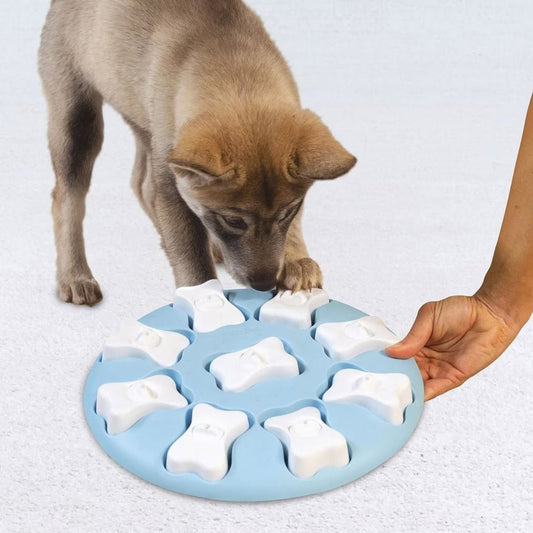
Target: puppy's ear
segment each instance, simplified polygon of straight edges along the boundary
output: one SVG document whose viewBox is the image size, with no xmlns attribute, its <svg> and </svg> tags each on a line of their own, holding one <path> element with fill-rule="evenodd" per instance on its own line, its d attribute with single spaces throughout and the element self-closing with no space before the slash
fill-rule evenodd
<svg viewBox="0 0 533 533">
<path fill-rule="evenodd" d="M 301 112 L 299 133 L 293 153 L 289 163 L 289 174 L 296 179 L 309 179 L 313 180 L 334 179 L 348 172 L 356 163 L 356 158 L 345 149 L 332 135 L 330 131 L 321 121 L 318 116 L 307 109 Z"/>
<path fill-rule="evenodd" d="M 167 162 L 178 179 L 187 179 L 191 187 L 199 187 L 207 185 L 222 184 L 235 176 L 235 171 L 232 165 L 225 159 L 223 146 L 209 127 L 202 121 L 196 121 L 185 126 L 176 147 L 168 153 Z"/>
<path fill-rule="evenodd" d="M 233 168 L 225 170 L 216 165 L 208 164 L 211 162 L 205 162 L 200 160 L 196 157 L 192 158 L 184 158 L 173 156 L 167 160 L 170 167 L 178 179 L 187 179 L 191 187 L 198 187 L 223 183 L 235 176 L 235 172 Z"/>
</svg>

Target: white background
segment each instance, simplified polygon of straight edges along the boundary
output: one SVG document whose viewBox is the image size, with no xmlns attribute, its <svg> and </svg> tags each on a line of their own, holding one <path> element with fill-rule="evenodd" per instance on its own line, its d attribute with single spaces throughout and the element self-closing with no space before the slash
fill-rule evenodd
<svg viewBox="0 0 533 533">
<path fill-rule="evenodd" d="M 54 181 L 46 145 L 46 109 L 36 71 L 36 49 L 48 2 L 21 0 L 0 5 L 0 214 L 1 332 L 0 409 L 0 531 L 359 531 L 532 531 L 532 431 L 533 329 L 530 323 L 498 362 L 460 388 L 429 403 L 414 436 L 395 457 L 362 479 L 330 493 L 280 503 L 240 504 L 207 501 L 171 493 L 136 478 L 109 459 L 92 438 L 82 413 L 82 387 L 104 340 L 125 316 L 137 317 L 170 301 L 174 283 L 154 228 L 137 204 L 128 184 L 133 158 L 133 139 L 127 127 L 109 107 L 105 110 L 106 140 L 96 166 L 88 203 L 85 231 L 89 262 L 104 291 L 104 302 L 92 309 L 63 304 L 56 299 L 50 193 Z M 330 296 L 382 317 L 399 333 L 405 334 L 422 302 L 477 290 L 490 261 L 502 218 L 526 110 L 533 87 L 533 4 L 527 0 L 440 1 L 310 0 L 254 0 L 249 3 L 257 10 L 294 71 L 305 106 L 315 110 L 360 162 L 349 175 L 334 182 L 317 185 L 309 194 L 305 216 L 305 233 L 313 257 L 321 264 Z"/>
</svg>

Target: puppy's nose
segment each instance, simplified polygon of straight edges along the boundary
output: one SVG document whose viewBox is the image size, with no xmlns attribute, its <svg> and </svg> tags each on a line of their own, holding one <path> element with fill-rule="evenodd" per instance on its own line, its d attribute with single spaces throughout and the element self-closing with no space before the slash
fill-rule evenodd
<svg viewBox="0 0 533 533">
<path fill-rule="evenodd" d="M 255 276 L 249 276 L 249 282 L 250 286 L 255 289 L 261 291 L 265 291 L 274 288 L 276 283 L 276 277 L 269 275 L 257 275 Z"/>
</svg>

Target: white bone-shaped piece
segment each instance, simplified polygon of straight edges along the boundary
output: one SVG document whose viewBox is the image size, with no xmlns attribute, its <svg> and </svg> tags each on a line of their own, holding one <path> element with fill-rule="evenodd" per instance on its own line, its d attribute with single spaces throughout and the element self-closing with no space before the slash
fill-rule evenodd
<svg viewBox="0 0 533 533">
<path fill-rule="evenodd" d="M 285 415 L 268 418 L 264 423 L 264 427 L 278 437 L 287 449 L 289 470 L 296 476 L 302 478 L 309 478 L 321 469 L 330 466 L 335 466 L 339 467 L 347 465 L 349 461 L 349 456 L 347 443 L 343 435 L 323 422 L 318 409 L 314 407 L 306 407 Z"/>
<path fill-rule="evenodd" d="M 275 337 L 268 337 L 255 345 L 240 351 L 225 354 L 218 357 L 211 362 L 209 370 L 217 379 L 224 391 L 235 392 L 241 392 L 264 380 L 282 377 L 293 377 L 299 375 L 298 362 L 294 357 L 286 352 L 282 341 Z"/>
<path fill-rule="evenodd" d="M 286 324 L 295 328 L 304 329 L 311 326 L 311 314 L 319 307 L 329 303 L 329 298 L 327 294 L 323 289 L 314 288 L 309 291 L 297 291 L 293 292 L 289 290 L 278 292 L 275 297 L 270 300 L 263 305 L 260 310 L 259 320 L 263 322 Z"/>
<path fill-rule="evenodd" d="M 191 424 L 185 433 L 176 440 L 170 447 L 167 453 L 166 466 L 167 470 L 173 473 L 188 472 L 193 472 L 209 481 L 218 481 L 226 475 L 228 468 L 228 460 L 232 443 L 250 427 L 247 415 L 241 411 L 228 411 L 215 408 L 208 404 L 198 404 L 193 408 Z"/>
<path fill-rule="evenodd" d="M 108 338 L 105 342 L 102 354 L 102 360 L 108 360 L 129 357 L 149 358 L 159 365 L 166 367 L 171 366 L 177 362 L 181 353 L 189 344 L 189 340 L 183 335 L 176 332 L 159 330 L 145 325 L 132 319 L 127 319 L 122 322 L 118 333 Z"/>
<path fill-rule="evenodd" d="M 217 279 L 213 279 L 197 286 L 185 287 L 181 287 L 176 290 L 174 300 L 174 307 L 185 311 L 193 321 L 193 329 L 198 332 L 210 332 L 223 326 L 239 324 L 245 322 L 245 317 L 239 309 L 227 300 L 223 292 L 221 282 Z"/>
<path fill-rule="evenodd" d="M 315 335 L 315 340 L 322 344 L 331 358 L 342 361 L 350 359 L 365 352 L 373 350 L 381 350 L 399 341 L 398 337 L 388 330 L 383 321 L 377 317 L 367 316 L 358 319 L 345 322 L 324 323 L 318 326 Z"/>
<path fill-rule="evenodd" d="M 407 375 L 399 373 L 375 373 L 367 372 L 356 369 L 344 369 L 337 372 L 334 376 L 332 385 L 324 394 L 322 398 L 325 402 L 352 403 L 363 406 L 389 422 L 398 425 L 403 423 L 403 417 L 405 408 L 412 403 L 411 381 Z"/>
<path fill-rule="evenodd" d="M 105 418 L 106 422 L 107 432 L 112 435 L 120 433 L 128 429 L 143 417 L 155 411 L 170 408 L 182 408 L 188 404 L 187 400 L 177 391 L 176 384 L 168 375 L 156 375 L 151 377 L 135 381 L 106 383 L 98 387 L 96 409 L 97 413 Z"/>
</svg>

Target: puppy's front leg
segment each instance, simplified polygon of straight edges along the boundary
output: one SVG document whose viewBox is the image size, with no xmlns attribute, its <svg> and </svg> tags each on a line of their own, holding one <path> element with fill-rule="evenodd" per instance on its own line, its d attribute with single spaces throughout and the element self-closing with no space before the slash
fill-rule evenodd
<svg viewBox="0 0 533 533">
<path fill-rule="evenodd" d="M 301 221 L 302 209 L 301 209 L 292 222 L 287 234 L 284 257 L 284 261 L 281 273 L 278 278 L 278 287 L 281 289 L 288 289 L 293 291 L 302 290 L 309 290 L 316 287 L 321 289 L 322 285 L 322 274 L 319 266 L 309 255 L 303 238 Z"/>
<path fill-rule="evenodd" d="M 154 192 L 153 205 L 157 228 L 161 236 L 162 246 L 173 270 L 176 286 L 194 285 L 202 283 L 210 279 L 216 278 L 216 274 L 212 259 L 206 230 L 201 222 L 192 212 L 181 197 L 177 189 L 174 176 L 170 170 L 164 169 L 153 175 L 154 181 Z"/>
</svg>

